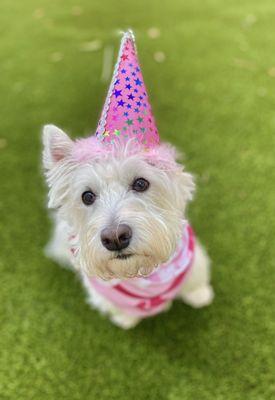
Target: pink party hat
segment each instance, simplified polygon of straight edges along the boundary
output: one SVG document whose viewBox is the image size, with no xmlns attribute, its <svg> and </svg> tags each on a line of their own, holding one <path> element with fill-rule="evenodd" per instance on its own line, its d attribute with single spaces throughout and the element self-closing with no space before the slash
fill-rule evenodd
<svg viewBox="0 0 275 400">
<path fill-rule="evenodd" d="M 152 148 L 159 143 L 159 137 L 154 118 L 152 112 L 137 55 L 134 36 L 132 31 L 127 31 L 122 38 L 117 62 L 114 71 L 113 76 L 105 103 L 96 132 L 96 137 L 103 143 L 113 144 L 118 140 L 128 141 L 130 139 L 146 148 Z"/>
</svg>

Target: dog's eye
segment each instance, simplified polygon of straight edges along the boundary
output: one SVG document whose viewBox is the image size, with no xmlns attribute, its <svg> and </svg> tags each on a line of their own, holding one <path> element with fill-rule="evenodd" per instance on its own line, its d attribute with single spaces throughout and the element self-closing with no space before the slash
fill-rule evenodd
<svg viewBox="0 0 275 400">
<path fill-rule="evenodd" d="M 135 191 L 139 192 L 143 192 L 147 190 L 148 189 L 150 185 L 148 181 L 146 179 L 142 178 L 138 178 L 136 179 L 135 179 L 132 185 L 132 189 Z"/>
<path fill-rule="evenodd" d="M 84 204 L 88 206 L 94 203 L 95 199 L 96 199 L 96 195 L 91 191 L 85 191 L 82 195 L 82 200 Z"/>
</svg>

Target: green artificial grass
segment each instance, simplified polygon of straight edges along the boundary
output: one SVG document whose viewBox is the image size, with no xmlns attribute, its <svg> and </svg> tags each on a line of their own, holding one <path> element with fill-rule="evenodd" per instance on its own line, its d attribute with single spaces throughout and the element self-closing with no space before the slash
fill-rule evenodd
<svg viewBox="0 0 275 400">
<path fill-rule="evenodd" d="M 275 313 L 275 249 L 273 245 L 275 230 L 274 205 L 275 147 L 275 13 L 274 0 L 221 1 L 217 0 L 142 0 L 138 1 L 62 0 L 58 1 L 42 0 L 0 0 L 0 235 L 1 239 L 0 268 L 1 278 L 0 301 L 0 400 L 88 399 L 183 400 L 258 400 L 275 398 Z M 186 168 L 196 174 L 198 187 L 196 199 L 189 209 L 189 216 L 198 235 L 210 254 L 213 262 L 213 283 L 216 294 L 215 302 L 208 309 L 194 310 L 176 301 L 169 313 L 144 321 L 134 330 L 125 332 L 115 327 L 87 305 L 81 284 L 72 272 L 62 269 L 43 255 L 43 248 L 49 238 L 51 229 L 46 210 L 46 191 L 41 172 L 41 152 L 40 133 L 42 124 L 52 122 L 62 127 L 74 136 L 85 135 L 95 128 L 109 83 L 101 81 L 103 53 L 107 45 L 117 53 L 119 41 L 115 31 L 132 27 L 136 33 L 141 63 L 162 138 L 174 143 L 184 152 Z M 152 27 L 160 28 L 160 36 L 155 39 L 148 38 L 147 30 Z M 154 55 L 159 50 L 167 56 L 162 64 L 155 61 Z"/>
</svg>

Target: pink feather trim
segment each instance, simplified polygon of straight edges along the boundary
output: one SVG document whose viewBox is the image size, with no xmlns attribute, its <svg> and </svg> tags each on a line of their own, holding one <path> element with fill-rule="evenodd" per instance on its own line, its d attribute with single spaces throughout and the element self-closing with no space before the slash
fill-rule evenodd
<svg viewBox="0 0 275 400">
<path fill-rule="evenodd" d="M 165 143 L 162 143 L 149 148 L 145 148 L 144 145 L 138 143 L 130 139 L 126 142 L 123 140 L 117 140 L 115 144 L 109 145 L 107 143 L 103 143 L 98 140 L 96 136 L 91 136 L 87 138 L 76 140 L 72 150 L 72 158 L 74 162 L 82 163 L 100 161 L 111 157 L 115 157 L 139 155 L 147 162 L 163 170 L 176 170 L 182 168 L 175 162 L 178 155 L 175 148 L 169 144 Z"/>
</svg>

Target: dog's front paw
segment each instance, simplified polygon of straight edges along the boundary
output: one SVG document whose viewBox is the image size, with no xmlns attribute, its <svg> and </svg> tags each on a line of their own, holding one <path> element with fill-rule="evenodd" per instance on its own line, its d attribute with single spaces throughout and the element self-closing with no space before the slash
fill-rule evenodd
<svg viewBox="0 0 275 400">
<path fill-rule="evenodd" d="M 123 329 L 127 330 L 133 328 L 139 323 L 140 319 L 140 318 L 133 316 L 128 315 L 120 313 L 112 315 L 111 316 L 111 320 L 114 324 Z"/>
<path fill-rule="evenodd" d="M 212 302 L 214 297 L 214 293 L 213 289 L 211 285 L 206 285 L 198 288 L 190 292 L 182 294 L 182 298 L 185 303 L 193 307 L 194 308 L 201 308 L 210 305 Z"/>
</svg>

